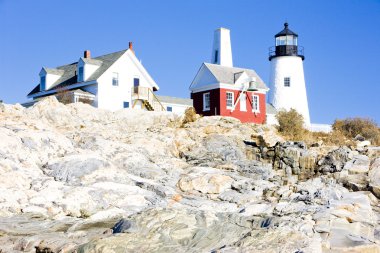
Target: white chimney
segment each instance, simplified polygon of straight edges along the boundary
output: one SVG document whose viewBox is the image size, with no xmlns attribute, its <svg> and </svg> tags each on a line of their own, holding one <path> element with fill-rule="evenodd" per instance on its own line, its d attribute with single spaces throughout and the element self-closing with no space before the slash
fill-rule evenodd
<svg viewBox="0 0 380 253">
<path fill-rule="evenodd" d="M 231 44 L 230 35 L 230 30 L 225 28 L 220 28 L 216 30 L 215 29 L 214 35 L 213 50 L 212 52 L 211 63 L 216 64 L 218 64 L 224 66 L 233 67 L 232 56 Z"/>
</svg>

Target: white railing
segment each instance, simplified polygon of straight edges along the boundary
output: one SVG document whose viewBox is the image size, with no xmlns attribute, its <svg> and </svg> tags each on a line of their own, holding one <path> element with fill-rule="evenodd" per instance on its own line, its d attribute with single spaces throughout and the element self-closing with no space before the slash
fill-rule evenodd
<svg viewBox="0 0 380 253">
<path fill-rule="evenodd" d="M 137 86 L 132 88 L 133 99 L 138 100 L 144 100 L 148 102 L 152 107 L 154 111 L 165 111 L 165 107 L 164 107 L 156 96 L 151 88 L 147 87 L 146 87 Z"/>
</svg>

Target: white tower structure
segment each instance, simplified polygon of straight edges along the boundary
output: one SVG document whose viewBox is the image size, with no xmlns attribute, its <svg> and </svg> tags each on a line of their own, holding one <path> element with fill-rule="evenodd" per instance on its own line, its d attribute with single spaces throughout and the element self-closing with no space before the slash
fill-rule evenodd
<svg viewBox="0 0 380 253">
<path fill-rule="evenodd" d="M 275 47 L 271 47 L 269 56 L 269 60 L 271 63 L 269 102 L 278 110 L 284 109 L 288 110 L 293 108 L 299 112 L 304 117 L 304 123 L 306 127 L 310 127 L 310 119 L 307 96 L 304 74 L 303 67 L 304 54 L 303 53 L 303 47 L 298 46 L 298 35 L 287 28 L 289 23 L 285 23 L 282 31 L 275 35 Z"/>
<path fill-rule="evenodd" d="M 211 63 L 229 67 L 233 67 L 232 56 L 231 44 L 230 35 L 230 30 L 225 28 L 220 28 L 216 30 L 215 29 L 214 35 L 213 48 L 211 60 Z"/>
</svg>

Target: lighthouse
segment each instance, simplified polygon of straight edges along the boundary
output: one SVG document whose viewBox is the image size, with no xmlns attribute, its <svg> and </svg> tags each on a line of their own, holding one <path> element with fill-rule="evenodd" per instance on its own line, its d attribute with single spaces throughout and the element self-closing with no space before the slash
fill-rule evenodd
<svg viewBox="0 0 380 253">
<path fill-rule="evenodd" d="M 283 30 L 275 35 L 275 47 L 270 47 L 269 58 L 271 64 L 269 86 L 270 84 L 269 102 L 278 110 L 284 109 L 288 110 L 292 108 L 298 111 L 303 117 L 305 126 L 310 127 L 310 119 L 305 81 L 303 68 L 304 52 L 303 47 L 298 46 L 298 35 L 289 29 L 289 24 L 285 22 Z"/>
</svg>

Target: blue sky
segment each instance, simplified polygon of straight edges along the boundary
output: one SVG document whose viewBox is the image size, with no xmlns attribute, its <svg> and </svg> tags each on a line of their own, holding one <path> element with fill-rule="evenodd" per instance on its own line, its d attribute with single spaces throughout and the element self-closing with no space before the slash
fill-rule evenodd
<svg viewBox="0 0 380 253">
<path fill-rule="evenodd" d="M 86 49 L 92 50 L 92 57 L 128 48 L 128 42 L 132 40 L 137 55 L 160 87 L 159 94 L 183 97 L 189 97 L 188 87 L 202 62 L 210 62 L 213 33 L 216 28 L 225 27 L 231 29 L 231 35 L 234 66 L 255 69 L 266 83 L 269 79 L 270 64 L 268 60 L 268 48 L 274 44 L 273 36 L 283 28 L 284 21 L 288 21 L 291 29 L 299 34 L 299 45 L 305 46 L 305 57 L 304 66 L 311 118 L 313 123 L 331 123 L 337 118 L 360 116 L 370 117 L 380 124 L 380 0 L 323 0 L 319 1 L 287 0 L 244 1 L 208 0 L 176 1 L 172 0 L 158 1 L 131 0 L 127 1 L 54 0 L 0 0 L 0 98 L 8 103 L 25 102 L 27 93 L 38 83 L 38 74 L 42 66 L 53 67 L 77 61 Z"/>
</svg>

